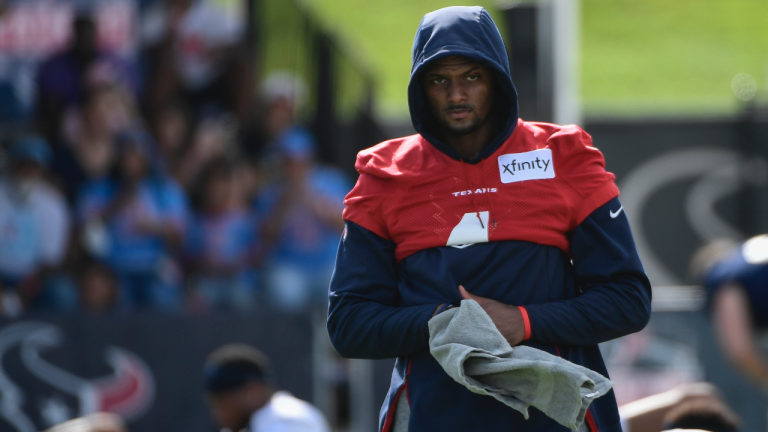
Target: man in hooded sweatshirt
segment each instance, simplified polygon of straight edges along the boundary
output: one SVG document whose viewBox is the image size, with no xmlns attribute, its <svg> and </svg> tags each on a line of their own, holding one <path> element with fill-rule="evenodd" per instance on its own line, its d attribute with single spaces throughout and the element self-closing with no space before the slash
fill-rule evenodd
<svg viewBox="0 0 768 432">
<path fill-rule="evenodd" d="M 328 329 L 334 347 L 343 357 L 372 359 L 397 358 L 390 388 L 380 416 L 379 431 L 567 431 L 535 408 L 528 418 L 490 397 L 473 393 L 450 378 L 429 352 L 429 318 L 469 298 L 477 300 L 512 346 L 524 343 L 608 376 L 597 344 L 643 329 L 650 316 L 651 287 L 640 262 L 612 174 L 605 171 L 603 155 L 592 145 L 590 136 L 578 127 L 526 122 L 518 117 L 517 99 L 502 38 L 489 14 L 480 7 L 449 7 L 425 15 L 415 36 L 411 77 L 408 89 L 410 113 L 416 135 L 388 141 L 358 153 L 356 168 L 360 174 L 356 187 L 345 197 L 345 225 L 330 290 Z M 584 428 L 596 432 L 621 432 L 615 398 L 612 391 L 589 406 Z"/>
</svg>

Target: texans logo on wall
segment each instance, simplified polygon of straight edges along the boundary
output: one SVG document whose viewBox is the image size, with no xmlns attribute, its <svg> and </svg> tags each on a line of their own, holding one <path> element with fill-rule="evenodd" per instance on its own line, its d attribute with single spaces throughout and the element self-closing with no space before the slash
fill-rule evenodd
<svg viewBox="0 0 768 432">
<path fill-rule="evenodd" d="M 666 152 L 655 156 L 634 167 L 620 182 L 621 200 L 631 224 L 636 244 L 653 287 L 681 285 L 684 281 L 684 276 L 672 270 L 659 253 L 661 248 L 653 246 L 653 237 L 663 237 L 662 241 L 656 239 L 655 244 L 667 246 L 683 239 L 663 234 L 660 226 L 646 226 L 643 220 L 644 211 L 661 212 L 667 219 L 666 223 L 671 223 L 681 209 L 687 226 L 701 244 L 720 238 L 744 240 L 746 235 L 729 220 L 719 213 L 717 207 L 720 202 L 737 194 L 746 187 L 764 187 L 768 181 L 768 160 L 758 155 L 748 156 L 732 149 L 702 148 L 690 148 Z M 686 181 L 691 183 L 676 207 L 648 206 L 659 193 Z"/>
<path fill-rule="evenodd" d="M 8 325 L 0 330 L 0 431 L 35 432 L 72 418 L 100 411 L 117 413 L 128 421 L 136 420 L 145 414 L 153 402 L 155 391 L 155 384 L 152 374 L 143 360 L 128 350 L 115 346 L 105 346 L 98 355 L 80 353 L 67 347 L 67 338 L 76 335 L 65 335 L 57 325 L 40 322 L 21 322 Z M 104 374 L 87 378 L 59 364 L 84 365 L 83 370 L 101 370 Z M 86 355 L 92 358 L 77 358 Z"/>
</svg>

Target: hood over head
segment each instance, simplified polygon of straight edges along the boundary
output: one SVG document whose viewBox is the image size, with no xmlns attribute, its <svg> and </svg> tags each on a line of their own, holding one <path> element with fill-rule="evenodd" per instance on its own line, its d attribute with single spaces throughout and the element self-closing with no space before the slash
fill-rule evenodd
<svg viewBox="0 0 768 432">
<path fill-rule="evenodd" d="M 437 139 L 430 127 L 433 123 L 419 81 L 419 75 L 429 63 L 446 56 L 462 56 L 481 62 L 496 72 L 496 81 L 507 97 L 503 98 L 500 108 L 507 110 L 506 123 L 501 134 L 490 142 L 476 159 L 466 161 L 476 163 L 492 154 L 512 133 L 518 121 L 518 105 L 517 94 L 512 81 L 506 49 L 500 33 L 494 22 L 486 10 L 477 6 L 472 7 L 456 6 L 445 8 L 426 14 L 422 20 L 415 36 L 412 55 L 412 67 L 408 93 L 409 108 L 412 124 L 415 130 L 442 152 L 455 159 L 463 159 L 453 148 Z"/>
</svg>

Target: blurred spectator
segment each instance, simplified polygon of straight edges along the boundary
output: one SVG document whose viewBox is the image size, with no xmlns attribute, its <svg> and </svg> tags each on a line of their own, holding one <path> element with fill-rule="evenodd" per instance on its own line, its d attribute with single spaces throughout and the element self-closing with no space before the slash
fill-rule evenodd
<svg viewBox="0 0 768 432">
<path fill-rule="evenodd" d="M 234 166 L 234 183 L 237 190 L 237 194 L 242 197 L 246 203 L 250 203 L 254 202 L 257 196 L 264 187 L 265 184 L 264 175 L 258 167 L 258 161 L 251 160 L 246 157 L 241 156 Z"/>
<path fill-rule="evenodd" d="M 112 270 L 107 266 L 96 261 L 93 261 L 86 264 L 79 275 L 78 288 L 78 293 L 80 308 L 87 313 L 94 314 L 99 314 L 111 312 L 116 309 L 118 298 L 118 282 Z"/>
<path fill-rule="evenodd" d="M 696 429 L 713 432 L 738 432 L 739 428 L 739 419 L 733 411 L 718 399 L 698 399 L 688 401 L 680 404 L 668 413 L 664 420 L 664 424 L 663 429 Z"/>
<path fill-rule="evenodd" d="M 96 38 L 96 26 L 91 16 L 77 16 L 73 22 L 72 42 L 65 51 L 53 56 L 40 65 L 37 78 L 38 95 L 37 110 L 40 126 L 49 140 L 57 139 L 62 115 L 67 108 L 82 103 L 85 97 L 86 89 L 90 84 L 105 82 L 119 83 L 134 92 L 138 89 L 136 73 L 131 65 L 116 56 L 99 51 Z"/>
<path fill-rule="evenodd" d="M 181 243 L 188 211 L 185 195 L 175 182 L 152 168 L 152 144 L 148 135 L 140 130 L 122 135 L 118 140 L 118 155 L 116 171 L 112 177 L 86 184 L 79 200 L 78 213 L 84 228 L 84 246 L 92 255 L 104 259 L 117 274 L 121 291 L 121 301 L 128 307 L 154 307 L 168 310 L 177 309 L 180 305 L 180 277 L 178 268 L 172 257 L 175 250 Z"/>
<path fill-rule="evenodd" d="M 263 222 L 263 243 L 268 255 L 266 260 L 265 279 L 269 299 L 275 305 L 285 310 L 299 310 L 314 305 L 325 305 L 327 289 L 343 224 L 341 217 L 344 197 L 350 188 L 347 179 L 338 170 L 315 163 L 315 142 L 310 132 L 296 122 L 306 96 L 306 86 L 294 73 L 279 71 L 268 76 L 261 85 L 260 92 L 266 107 L 263 119 L 267 142 L 262 153 L 262 164 L 266 185 L 255 201 L 255 207 Z"/>
<path fill-rule="evenodd" d="M 727 358 L 758 387 L 768 394 L 768 363 L 765 356 L 768 351 L 768 341 L 765 333 L 768 328 L 768 250 L 768 235 L 760 235 L 740 244 L 727 240 L 719 240 L 711 243 L 696 253 L 692 262 L 692 271 L 703 283 L 706 289 L 713 319 L 715 332 Z"/>
<path fill-rule="evenodd" d="M 292 71 L 284 70 L 279 70 L 269 74 L 260 85 L 260 94 L 267 106 L 267 130 L 274 138 L 282 132 L 294 126 L 306 102 L 307 96 L 307 87 L 303 80 Z"/>
<path fill-rule="evenodd" d="M 280 149 L 283 142 L 289 142 L 295 140 L 312 140 L 310 133 L 298 123 L 299 114 L 303 108 L 306 98 L 306 84 L 292 72 L 284 71 L 277 71 L 270 74 L 262 83 L 260 87 L 260 96 L 264 105 L 264 111 L 261 118 L 262 130 L 260 134 L 254 133 L 247 138 L 249 146 L 263 139 L 266 143 L 260 155 L 269 181 L 275 181 L 282 177 L 280 158 Z M 247 152 L 254 153 L 253 149 L 246 148 Z"/>
<path fill-rule="evenodd" d="M 152 120 L 153 133 L 157 143 L 158 155 L 160 159 L 160 163 L 165 171 L 175 177 L 178 176 L 179 165 L 183 152 L 190 138 L 190 120 L 185 107 L 178 103 L 167 105 L 160 109 Z"/>
<path fill-rule="evenodd" d="M 70 214 L 64 198 L 44 180 L 45 166 L 49 161 L 51 153 L 47 144 L 42 138 L 31 136 L 16 141 L 10 149 L 10 171 L 0 179 L 0 287 L 4 287 L 3 308 L 8 315 L 20 311 L 21 304 L 17 296 L 19 288 L 25 300 L 30 301 L 39 294 L 45 274 L 61 262 L 66 252 L 70 225 Z"/>
<path fill-rule="evenodd" d="M 179 181 L 187 190 L 191 190 L 204 167 L 213 160 L 225 156 L 232 147 L 233 125 L 231 117 L 225 115 L 208 117 L 200 121 L 194 132 L 191 143 L 179 160 L 175 174 Z"/>
<path fill-rule="evenodd" d="M 277 306 L 286 310 L 298 310 L 314 304 L 325 305 L 328 286 L 332 272 L 339 238 L 344 226 L 341 216 L 344 197 L 351 188 L 343 174 L 335 169 L 316 164 L 314 160 L 314 141 L 310 135 L 297 127 L 289 134 L 283 135 L 277 144 L 284 177 L 266 188 L 256 205 L 259 214 L 264 215 L 263 239 L 269 254 L 266 270 L 266 282 L 270 299 Z"/>
<path fill-rule="evenodd" d="M 181 97 L 189 104 L 197 116 L 206 108 L 215 107 L 220 110 L 235 112 L 242 121 L 250 100 L 250 93 L 242 90 L 250 87 L 250 76 L 247 55 L 243 47 L 245 28 L 242 11 L 225 11 L 221 6 L 207 0 L 169 0 L 165 2 L 159 2 L 144 15 L 142 22 L 142 40 L 148 49 L 151 66 L 148 94 L 150 112 L 154 112 L 176 97 Z"/>
<path fill-rule="evenodd" d="M 235 174 L 233 166 L 225 160 L 221 159 L 210 164 L 204 171 L 199 189 L 198 208 L 189 225 L 184 251 L 189 268 L 193 270 L 192 279 L 193 292 L 203 298 L 207 304 L 218 308 L 237 309 L 247 309 L 252 306 L 257 285 L 256 275 L 252 269 L 257 241 L 256 224 L 254 218 L 245 210 L 243 197 L 234 182 Z"/>
<path fill-rule="evenodd" d="M 204 384 L 208 403 L 215 421 L 225 430 L 232 431 L 250 430 L 256 432 L 328 432 L 329 428 L 322 414 L 316 408 L 284 391 L 277 391 L 274 387 L 270 363 L 264 354 L 252 347 L 241 344 L 230 344 L 219 348 L 208 357 L 204 370 Z"/>
<path fill-rule="evenodd" d="M 112 85 L 98 85 L 89 90 L 82 107 L 70 108 L 64 118 L 63 135 L 64 145 L 56 147 L 56 157 L 53 168 L 58 178 L 62 183 L 68 197 L 73 200 L 82 186 L 86 183 L 104 178 L 114 164 L 115 155 L 114 140 L 117 134 L 127 130 L 139 123 L 131 98 L 121 87 Z"/>
<path fill-rule="evenodd" d="M 126 432 L 128 431 L 123 420 L 118 415 L 110 413 L 95 413 L 90 415 L 65 422 L 46 430 L 45 432 Z"/>
</svg>

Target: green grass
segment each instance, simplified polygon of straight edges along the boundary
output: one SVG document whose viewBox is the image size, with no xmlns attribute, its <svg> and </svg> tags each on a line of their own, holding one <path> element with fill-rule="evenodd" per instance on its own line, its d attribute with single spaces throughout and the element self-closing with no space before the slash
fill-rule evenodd
<svg viewBox="0 0 768 432">
<path fill-rule="evenodd" d="M 584 0 L 582 8 L 582 96 L 587 113 L 601 113 L 614 111 L 648 113 L 657 112 L 691 114 L 704 112 L 719 113 L 733 112 L 738 106 L 731 87 L 732 78 L 739 72 L 749 73 L 757 80 L 759 91 L 765 92 L 768 75 L 768 2 L 761 0 L 709 0 L 687 1 L 651 0 Z"/>
<path fill-rule="evenodd" d="M 327 27 L 337 32 L 340 37 L 344 38 L 359 57 L 372 69 L 378 85 L 377 108 L 378 114 L 386 118 L 407 116 L 407 98 L 406 89 L 409 79 L 411 63 L 411 50 L 414 36 L 421 19 L 426 13 L 443 7 L 469 4 L 462 2 L 439 0 L 303 0 L 317 12 Z M 476 4 L 485 7 L 494 15 L 492 0 L 485 0 Z"/>
<path fill-rule="evenodd" d="M 731 113 L 739 106 L 731 90 L 731 81 L 738 72 L 748 73 L 758 81 L 758 92 L 765 93 L 768 74 L 768 2 L 764 0 L 582 0 L 582 97 L 586 113 L 596 115 L 607 113 L 626 115 L 663 113 L 670 114 Z M 407 116 L 406 86 L 408 82 L 412 39 L 421 17 L 427 12 L 458 3 L 442 0 L 306 0 L 326 24 L 348 42 L 379 79 L 378 112 L 384 117 Z M 478 3 L 493 12 L 494 1 L 485 0 Z"/>
</svg>

